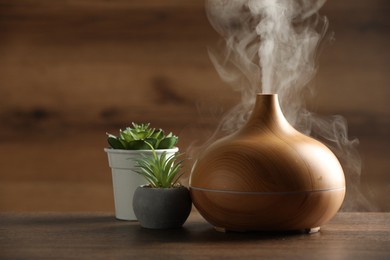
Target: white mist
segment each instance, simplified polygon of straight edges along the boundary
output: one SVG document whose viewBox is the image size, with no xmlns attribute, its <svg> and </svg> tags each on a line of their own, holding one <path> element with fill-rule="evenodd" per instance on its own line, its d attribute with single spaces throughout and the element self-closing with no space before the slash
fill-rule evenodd
<svg viewBox="0 0 390 260">
<path fill-rule="evenodd" d="M 231 133 L 242 127 L 246 121 L 255 102 L 256 93 L 276 93 L 279 97 L 279 101 L 286 118 L 296 129 L 325 143 L 338 157 L 345 171 L 347 182 L 347 195 L 343 208 L 349 210 L 369 208 L 369 204 L 358 190 L 361 167 L 360 157 L 356 149 L 357 139 L 349 140 L 347 130 L 347 124 L 344 118 L 340 116 L 319 116 L 307 110 L 305 104 L 305 98 L 313 98 L 314 91 L 311 82 L 317 70 L 316 57 L 320 43 L 326 32 L 328 24 L 327 19 L 319 15 L 318 11 L 326 0 L 208 0 L 206 5 L 207 13 L 210 23 L 221 36 L 225 39 L 226 47 L 223 53 L 209 50 L 210 57 L 220 77 L 231 85 L 234 90 L 241 94 L 241 102 L 222 118 L 220 126 L 224 131 Z"/>
</svg>

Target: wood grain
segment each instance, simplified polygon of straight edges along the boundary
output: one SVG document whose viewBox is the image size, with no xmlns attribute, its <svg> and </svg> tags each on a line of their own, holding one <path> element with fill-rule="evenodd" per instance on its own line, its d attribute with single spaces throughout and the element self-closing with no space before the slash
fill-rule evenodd
<svg viewBox="0 0 390 260">
<path fill-rule="evenodd" d="M 219 38 L 210 25 L 205 14 L 204 1 L 192 0 L 133 0 L 56 1 L 46 0 L 0 0 L 0 210 L 26 211 L 43 210 L 113 210 L 111 181 L 106 156 L 102 150 L 106 145 L 105 132 L 116 132 L 133 121 L 148 122 L 180 135 L 180 150 L 192 153 L 194 148 L 207 140 L 215 129 L 223 113 L 239 101 L 239 95 L 219 79 L 207 55 L 207 47 L 220 48 Z M 347 200 L 354 205 L 344 210 L 390 210 L 390 182 L 388 153 L 390 154 L 390 113 L 388 101 L 390 96 L 390 78 L 388 74 L 390 63 L 390 37 L 389 24 L 390 0 L 355 0 L 333 1 L 328 0 L 320 12 L 328 17 L 335 40 L 324 48 L 319 59 L 318 73 L 315 82 L 315 96 L 307 100 L 311 110 L 322 115 L 340 114 L 347 118 L 350 136 L 359 138 L 363 169 L 361 176 L 346 175 L 347 180 L 361 178 L 356 187 L 364 196 L 359 196 L 355 193 L 347 193 Z"/>
<path fill-rule="evenodd" d="M 137 222 L 117 221 L 112 213 L 0 213 L 0 258 L 5 259 L 82 259 L 86 258 L 95 259 L 212 259 L 260 259 L 313 259 L 313 255 L 318 259 L 387 259 L 390 254 L 390 213 L 339 213 L 328 224 L 324 225 L 319 233 L 308 235 L 297 233 L 263 233 L 259 232 L 243 233 L 230 232 L 226 233 L 217 232 L 194 211 L 182 229 L 178 229 L 162 231 L 142 229 Z"/>
<path fill-rule="evenodd" d="M 278 95 L 274 94 L 258 94 L 255 106 L 249 119 L 243 128 L 231 135 L 218 140 L 203 151 L 196 162 L 190 178 L 190 188 L 194 204 L 204 217 L 218 228 L 233 230 L 283 230 L 308 229 L 318 227 L 331 218 L 341 206 L 345 195 L 345 182 L 343 170 L 335 155 L 323 144 L 296 131 L 287 121 L 283 115 L 279 106 Z"/>
<path fill-rule="evenodd" d="M 339 209 L 345 194 L 345 189 L 317 192 L 307 192 L 288 194 L 282 194 L 274 193 L 268 194 L 217 192 L 202 190 L 191 189 L 191 192 L 194 204 L 204 218 L 217 228 L 230 231 L 251 231 L 256 230 L 265 231 L 308 230 L 314 228 L 319 227 L 331 219 Z"/>
</svg>

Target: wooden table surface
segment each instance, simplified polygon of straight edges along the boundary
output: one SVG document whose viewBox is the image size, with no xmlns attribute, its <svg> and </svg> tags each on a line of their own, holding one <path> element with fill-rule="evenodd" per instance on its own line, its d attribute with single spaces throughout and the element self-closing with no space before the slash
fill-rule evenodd
<svg viewBox="0 0 390 260">
<path fill-rule="evenodd" d="M 339 213 L 327 224 L 322 227 L 321 232 L 313 234 L 289 233 L 263 233 L 259 232 L 239 233 L 232 232 L 224 233 L 217 232 L 194 211 L 182 229 L 170 230 L 150 230 L 141 228 L 137 222 L 117 221 L 111 213 L 0 213 L 0 259 L 100 259 L 203 259 L 239 258 L 252 259 L 274 258 L 303 259 L 390 259 L 390 213 Z"/>
</svg>

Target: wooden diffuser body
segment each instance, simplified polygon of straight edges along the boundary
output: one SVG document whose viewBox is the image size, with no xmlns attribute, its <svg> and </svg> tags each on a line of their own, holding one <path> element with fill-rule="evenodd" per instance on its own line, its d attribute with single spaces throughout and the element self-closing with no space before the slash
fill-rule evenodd
<svg viewBox="0 0 390 260">
<path fill-rule="evenodd" d="M 250 230 L 296 230 L 317 228 L 334 216 L 339 209 L 344 199 L 345 193 L 345 182 L 343 170 L 335 155 L 323 144 L 295 130 L 287 121 L 283 115 L 279 106 L 277 95 L 267 95 L 259 94 L 252 114 L 246 125 L 239 131 L 215 142 L 204 151 L 195 164 L 190 179 L 190 187 L 193 203 L 204 218 L 218 229 L 243 231 Z"/>
</svg>

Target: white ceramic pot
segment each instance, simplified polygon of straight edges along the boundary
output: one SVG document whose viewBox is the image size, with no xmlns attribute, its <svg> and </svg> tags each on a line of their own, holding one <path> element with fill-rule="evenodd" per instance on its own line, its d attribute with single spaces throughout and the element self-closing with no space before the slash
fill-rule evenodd
<svg viewBox="0 0 390 260">
<path fill-rule="evenodd" d="M 152 156 L 152 150 L 125 150 L 106 148 L 103 151 L 107 152 L 110 168 L 111 166 L 115 208 L 115 214 L 117 219 L 124 220 L 137 220 L 132 207 L 133 196 L 137 187 L 146 183 L 147 181 L 133 170 L 136 170 L 135 163 L 135 159 L 139 159 L 142 158 L 142 154 Z M 176 147 L 171 149 L 165 149 L 155 150 L 157 155 L 161 155 L 165 150 L 169 156 L 179 151 L 180 150 Z"/>
</svg>

